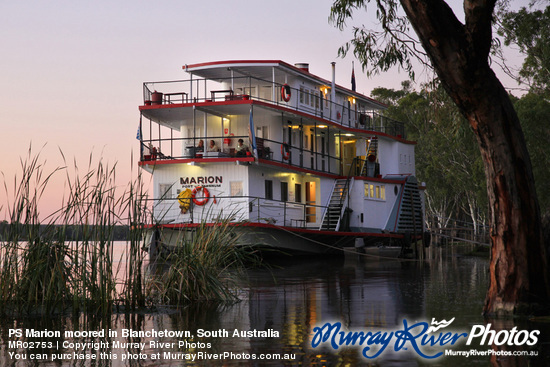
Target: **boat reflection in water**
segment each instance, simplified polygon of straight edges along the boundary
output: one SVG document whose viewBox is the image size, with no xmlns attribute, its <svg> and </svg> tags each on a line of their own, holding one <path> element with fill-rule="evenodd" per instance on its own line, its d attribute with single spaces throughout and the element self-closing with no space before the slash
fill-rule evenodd
<svg viewBox="0 0 550 367">
<path fill-rule="evenodd" d="M 52 365 L 51 356 L 56 353 L 73 353 L 72 349 L 58 350 L 54 348 L 35 350 L 48 356 L 48 361 L 15 362 L 7 353 L 15 351 L 7 346 L 9 328 L 61 330 L 61 337 L 46 339 L 55 342 L 109 342 L 109 347 L 87 352 L 97 355 L 94 366 L 152 366 L 160 364 L 151 355 L 159 355 L 162 365 L 253 366 L 341 366 L 382 365 L 415 366 L 427 363 L 411 351 L 394 352 L 392 344 L 375 361 L 364 359 L 358 347 L 343 347 L 336 350 L 325 346 L 311 349 L 311 339 L 314 327 L 329 322 L 341 322 L 344 330 L 381 330 L 403 328 L 403 318 L 411 322 L 455 319 L 453 329 L 469 332 L 473 325 L 485 324 L 481 312 L 488 282 L 488 260 L 465 257 L 454 257 L 433 262 L 378 261 L 354 255 L 343 258 L 293 258 L 274 262 L 271 269 L 251 269 L 240 295 L 241 302 L 226 306 L 201 304 L 179 310 L 159 308 L 155 313 L 116 314 L 106 320 L 100 317 L 24 319 L 15 321 L 2 321 L 0 366 Z M 201 352 L 213 354 L 226 352 L 241 355 L 292 354 L 291 360 L 266 360 L 258 361 L 237 359 L 188 361 L 184 359 L 186 354 Z M 93 338 L 64 339 L 64 330 L 112 330 L 117 332 L 117 337 Z M 437 360 L 436 365 L 470 365 L 474 363 L 489 364 L 489 357 L 443 357 Z M 123 336 L 122 329 L 131 329 L 136 332 L 169 331 L 189 332 L 194 337 Z M 267 332 L 267 337 L 233 337 L 233 330 Z M 543 330 L 543 326 L 535 325 L 542 331 L 538 349 L 548 341 L 549 330 Z M 145 343 L 142 350 L 135 344 L 128 344 L 127 348 L 115 349 L 113 342 L 126 343 Z M 93 365 L 88 362 L 65 360 L 62 366 Z M 147 355 L 146 359 L 121 360 L 128 352 L 134 356 Z M 517 366 L 528 360 L 514 360 L 498 359 Z M 469 350 L 473 346 L 455 345 L 453 349 Z M 534 328 L 513 322 L 519 329 Z M 486 346 L 477 346 L 478 350 L 491 349 Z M 110 358 L 100 358 L 102 353 Z M 19 353 L 29 352 L 20 348 Z"/>
</svg>

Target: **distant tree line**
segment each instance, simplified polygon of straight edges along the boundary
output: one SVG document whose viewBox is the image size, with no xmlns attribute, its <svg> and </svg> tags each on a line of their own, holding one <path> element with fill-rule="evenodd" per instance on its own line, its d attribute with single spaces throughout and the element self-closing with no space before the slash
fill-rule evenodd
<svg viewBox="0 0 550 367">
<path fill-rule="evenodd" d="M 36 225 L 40 234 L 51 233 L 52 231 L 63 234 L 63 239 L 66 241 L 80 241 L 90 237 L 84 233 L 83 226 L 75 225 Z M 26 228 L 20 231 L 18 240 L 24 241 L 28 238 L 26 231 L 28 227 L 23 226 L 16 224 L 11 224 L 6 221 L 2 221 L 0 224 L 0 240 L 5 240 L 7 232 L 11 234 L 13 239 L 13 230 L 17 230 L 17 228 Z M 126 241 L 129 237 L 130 229 L 128 226 L 120 225 L 117 225 L 108 227 L 108 238 L 104 238 L 107 240 L 116 241 Z M 86 225 L 86 232 L 93 233 L 98 231 L 100 226 L 90 225 Z M 106 233 L 105 228 L 103 228 L 101 232 Z"/>
</svg>

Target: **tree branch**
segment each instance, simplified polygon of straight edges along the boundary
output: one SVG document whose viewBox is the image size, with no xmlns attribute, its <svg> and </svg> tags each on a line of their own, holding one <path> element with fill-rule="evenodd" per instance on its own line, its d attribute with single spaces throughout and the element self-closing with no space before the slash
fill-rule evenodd
<svg viewBox="0 0 550 367">
<path fill-rule="evenodd" d="M 466 25 L 465 26 L 474 49 L 481 55 L 489 55 L 492 42 L 492 20 L 494 8 L 495 8 L 496 0 L 464 0 L 464 8 Z"/>
</svg>

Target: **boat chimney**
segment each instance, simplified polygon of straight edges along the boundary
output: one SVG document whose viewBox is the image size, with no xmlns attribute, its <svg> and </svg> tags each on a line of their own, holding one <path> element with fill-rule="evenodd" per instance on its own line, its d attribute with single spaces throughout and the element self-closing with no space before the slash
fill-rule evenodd
<svg viewBox="0 0 550 367">
<path fill-rule="evenodd" d="M 296 63 L 295 66 L 297 68 L 304 71 L 309 72 L 309 64 L 307 63 Z"/>
</svg>

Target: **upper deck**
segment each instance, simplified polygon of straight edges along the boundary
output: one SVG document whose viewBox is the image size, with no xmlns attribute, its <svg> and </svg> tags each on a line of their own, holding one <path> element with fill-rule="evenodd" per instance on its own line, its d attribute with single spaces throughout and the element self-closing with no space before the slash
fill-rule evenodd
<svg viewBox="0 0 550 367">
<path fill-rule="evenodd" d="M 179 121 L 192 118 L 193 109 L 180 108 L 188 106 L 201 106 L 222 115 L 236 115 L 246 113 L 249 104 L 255 101 L 276 108 L 297 113 L 301 116 L 313 118 L 323 123 L 330 123 L 337 127 L 370 132 L 376 132 L 401 139 L 405 138 L 404 123 L 382 116 L 379 111 L 385 109 L 385 105 L 359 93 L 335 84 L 334 68 L 331 82 L 310 73 L 306 64 L 291 65 L 278 60 L 262 60 L 260 61 L 224 61 L 187 65 L 182 68 L 191 75 L 189 79 L 176 81 L 146 82 L 143 87 L 144 105 L 140 107 L 142 114 L 151 120 L 176 129 Z"/>
<path fill-rule="evenodd" d="M 406 140 L 404 124 L 382 115 L 385 105 L 359 93 L 335 84 L 335 66 L 331 81 L 312 75 L 305 64 L 293 66 L 281 61 L 265 60 L 261 61 L 223 61 L 183 66 L 190 78 L 183 80 L 143 83 L 144 104 L 139 107 L 142 118 L 140 125 L 141 164 L 147 166 L 151 160 L 158 164 L 214 164 L 263 159 L 265 164 L 293 170 L 302 170 L 344 176 L 356 169 L 361 172 L 368 155 L 379 168 L 369 175 L 414 173 L 414 142 Z"/>
</svg>

